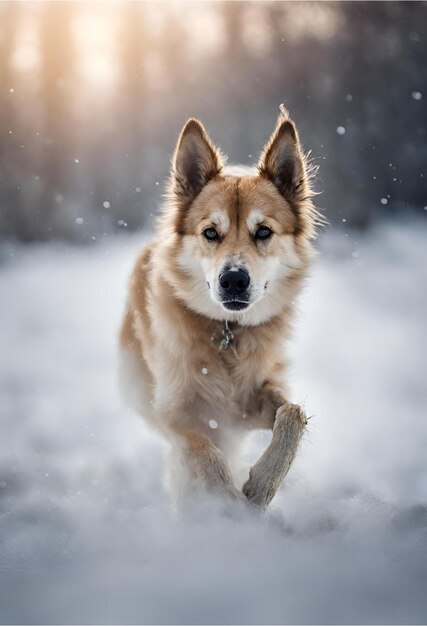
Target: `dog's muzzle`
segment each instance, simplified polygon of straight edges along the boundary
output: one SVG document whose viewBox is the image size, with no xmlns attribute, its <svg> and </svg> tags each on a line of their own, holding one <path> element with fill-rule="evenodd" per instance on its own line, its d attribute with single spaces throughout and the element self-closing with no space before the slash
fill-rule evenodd
<svg viewBox="0 0 427 626">
<path fill-rule="evenodd" d="M 249 306 L 249 294 L 250 276 L 246 271 L 240 268 L 241 269 L 229 269 L 225 271 L 219 276 L 220 294 L 223 306 L 228 309 L 234 311 L 243 310 Z"/>
</svg>

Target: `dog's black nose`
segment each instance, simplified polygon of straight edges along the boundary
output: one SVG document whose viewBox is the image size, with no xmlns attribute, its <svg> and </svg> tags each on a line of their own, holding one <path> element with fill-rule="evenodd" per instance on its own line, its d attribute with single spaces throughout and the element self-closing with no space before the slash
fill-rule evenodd
<svg viewBox="0 0 427 626">
<path fill-rule="evenodd" d="M 219 280 L 221 288 L 228 294 L 232 296 L 236 296 L 245 292 L 248 287 L 250 282 L 250 278 L 247 272 L 241 269 L 236 270 L 229 270 L 220 275 Z"/>
</svg>

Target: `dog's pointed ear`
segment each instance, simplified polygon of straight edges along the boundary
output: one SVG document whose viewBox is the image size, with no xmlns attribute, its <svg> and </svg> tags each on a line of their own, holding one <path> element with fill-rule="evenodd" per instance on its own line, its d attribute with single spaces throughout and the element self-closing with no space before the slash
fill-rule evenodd
<svg viewBox="0 0 427 626">
<path fill-rule="evenodd" d="M 284 197 L 291 200 L 296 199 L 298 191 L 304 181 L 305 175 L 304 162 L 297 131 L 295 125 L 288 115 L 287 111 L 283 108 L 275 130 L 263 149 L 258 165 L 260 175 L 270 180 Z"/>
<path fill-rule="evenodd" d="M 202 123 L 191 117 L 184 126 L 178 141 L 172 162 L 172 191 L 183 203 L 188 203 L 195 198 L 209 181 L 220 173 L 223 166 L 223 160 L 219 151 L 210 139 Z"/>
</svg>

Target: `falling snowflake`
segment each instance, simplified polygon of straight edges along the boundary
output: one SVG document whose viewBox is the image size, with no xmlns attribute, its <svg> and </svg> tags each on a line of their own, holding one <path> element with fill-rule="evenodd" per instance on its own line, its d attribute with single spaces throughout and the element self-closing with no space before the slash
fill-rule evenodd
<svg viewBox="0 0 427 626">
<path fill-rule="evenodd" d="M 208 369 L 205 367 L 203 367 L 201 371 L 203 375 L 207 375 L 208 373 Z"/>
<path fill-rule="evenodd" d="M 422 93 L 419 91 L 412 91 L 411 96 L 414 100 L 419 101 L 422 99 Z"/>
<path fill-rule="evenodd" d="M 346 132 L 346 131 L 345 127 L 341 126 L 338 126 L 336 129 L 337 134 L 341 136 L 343 136 Z"/>
<path fill-rule="evenodd" d="M 104 201 L 103 203 L 103 207 L 107 209 L 111 207 L 111 203 L 108 201 Z"/>
<path fill-rule="evenodd" d="M 218 428 L 218 424 L 215 420 L 211 419 L 210 421 L 209 419 L 209 427 L 212 429 L 216 429 Z"/>
</svg>

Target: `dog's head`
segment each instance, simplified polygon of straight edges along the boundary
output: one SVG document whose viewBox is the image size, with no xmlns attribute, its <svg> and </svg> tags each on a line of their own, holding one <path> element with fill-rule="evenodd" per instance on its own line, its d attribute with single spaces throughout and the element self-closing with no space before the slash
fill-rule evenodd
<svg viewBox="0 0 427 626">
<path fill-rule="evenodd" d="M 317 215 L 313 205 L 305 156 L 302 152 L 294 123 L 283 113 L 272 136 L 264 147 L 256 170 L 244 175 L 225 167 L 222 155 L 209 138 L 202 124 L 191 118 L 183 128 L 174 154 L 168 205 L 165 209 L 163 221 L 172 237 L 174 280 L 180 295 L 191 308 L 214 319 L 236 320 L 248 324 L 260 323 L 280 312 L 295 294 L 295 286 L 307 266 L 310 254 L 309 240 L 314 236 Z"/>
</svg>

